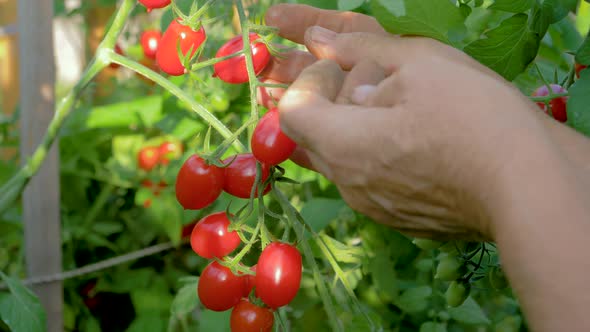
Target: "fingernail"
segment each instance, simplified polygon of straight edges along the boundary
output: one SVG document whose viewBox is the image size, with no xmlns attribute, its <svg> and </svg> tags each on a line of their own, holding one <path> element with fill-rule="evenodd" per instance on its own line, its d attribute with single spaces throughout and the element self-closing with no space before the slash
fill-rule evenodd
<svg viewBox="0 0 590 332">
<path fill-rule="evenodd" d="M 314 26 L 309 29 L 311 29 L 310 34 L 311 40 L 313 43 L 322 45 L 323 44 L 329 44 L 336 39 L 337 33 L 319 26 Z"/>
<path fill-rule="evenodd" d="M 360 85 L 354 89 L 352 94 L 351 97 L 352 102 L 356 104 L 361 105 L 366 103 L 370 95 L 373 94 L 377 87 L 373 85 Z"/>
</svg>

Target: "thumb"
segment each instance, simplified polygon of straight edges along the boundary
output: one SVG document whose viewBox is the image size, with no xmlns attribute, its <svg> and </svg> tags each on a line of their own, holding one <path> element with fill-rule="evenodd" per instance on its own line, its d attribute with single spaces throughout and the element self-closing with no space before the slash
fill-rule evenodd
<svg viewBox="0 0 590 332">
<path fill-rule="evenodd" d="M 313 144 L 319 137 L 326 122 L 334 111 L 334 102 L 340 91 L 346 75 L 335 62 L 328 60 L 321 60 L 306 68 L 287 90 L 281 99 L 278 106 L 279 110 L 281 127 L 285 134 L 302 146 L 307 148 Z"/>
<path fill-rule="evenodd" d="M 342 33 L 337 33 L 319 26 L 314 26 L 307 29 L 305 35 L 305 44 L 310 52 L 319 59 L 329 59 L 334 61 L 347 71 L 362 61 L 371 60 L 387 70 L 386 72 L 390 73 L 403 64 L 409 50 L 409 40 L 393 35 L 382 35 L 364 32 Z"/>
</svg>

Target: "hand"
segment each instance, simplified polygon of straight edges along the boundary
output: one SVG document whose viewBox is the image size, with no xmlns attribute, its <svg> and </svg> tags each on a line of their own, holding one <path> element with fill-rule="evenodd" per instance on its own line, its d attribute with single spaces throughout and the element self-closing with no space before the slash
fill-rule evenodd
<svg viewBox="0 0 590 332">
<path fill-rule="evenodd" d="M 279 105 L 283 130 L 305 150 L 312 167 L 322 173 L 337 185 L 344 199 L 355 209 L 410 235 L 424 237 L 478 239 L 493 239 L 496 225 L 490 223 L 490 210 L 506 182 L 512 181 L 512 164 L 519 164 L 533 152 L 554 148 L 543 132 L 543 128 L 531 110 L 534 106 L 514 88 L 460 52 L 427 38 L 404 38 L 362 33 L 338 34 L 314 27 L 306 32 L 313 50 L 331 54 L 338 62 L 320 61 L 305 69 L 284 95 Z M 341 69 L 342 65 L 351 71 L 347 74 Z"/>
</svg>

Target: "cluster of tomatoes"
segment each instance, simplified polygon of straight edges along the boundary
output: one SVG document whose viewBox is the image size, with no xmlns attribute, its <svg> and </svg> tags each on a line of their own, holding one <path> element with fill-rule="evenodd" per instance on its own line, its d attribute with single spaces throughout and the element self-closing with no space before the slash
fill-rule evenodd
<svg viewBox="0 0 590 332">
<path fill-rule="evenodd" d="M 251 268 L 253 274 L 237 275 L 216 260 L 210 263 L 201 274 L 198 286 L 198 295 L 203 305 L 210 310 L 223 311 L 233 308 L 230 321 L 232 331 L 271 331 L 274 320 L 272 310 L 288 304 L 296 295 L 300 285 L 302 269 L 302 257 L 294 245 L 280 242 L 272 242 L 264 248 L 255 266 Z M 250 198 L 252 194 L 258 196 L 256 183 L 257 163 L 261 165 L 261 177 L 259 181 L 264 188 L 261 195 L 267 194 L 271 189 L 269 182 L 270 168 L 288 159 L 296 147 L 295 143 L 281 131 L 277 109 L 271 109 L 259 122 L 252 135 L 252 153 L 237 154 L 222 161 L 219 166 L 195 154 L 188 158 L 179 171 L 176 182 L 176 198 L 185 209 L 201 209 L 212 204 L 223 191 L 240 198 Z M 204 217 L 193 228 L 190 239 L 192 249 L 200 256 L 209 259 L 222 259 L 236 249 L 241 242 L 238 232 L 229 230 L 231 222 L 225 212 L 217 212 Z M 254 298 L 259 298 L 266 307 L 259 306 L 248 300 L 254 288 Z"/>
<path fill-rule="evenodd" d="M 163 34 L 157 30 L 148 30 L 143 33 L 140 40 L 145 57 L 140 62 L 147 67 L 156 71 L 161 71 L 173 76 L 179 76 L 186 73 L 191 60 L 201 48 L 207 37 L 205 30 L 200 21 L 190 21 L 188 18 L 184 19 L 180 18 L 172 21 Z M 225 59 L 214 64 L 214 76 L 228 83 L 237 84 L 248 82 L 249 78 L 246 67 L 245 54 L 237 55 L 237 53 L 243 50 L 243 41 L 242 36 L 236 36 L 228 41 L 218 49 L 215 57 Z M 259 35 L 255 33 L 250 33 L 249 38 L 255 74 L 258 75 L 267 65 L 271 58 L 271 54 Z M 167 7 L 172 0 L 139 0 L 149 11 L 153 9 Z M 115 52 L 123 55 L 123 51 L 120 46 L 116 44 Z M 119 68 L 118 64 L 112 63 L 111 68 Z M 179 57 L 179 50 L 183 57 Z"/>
<path fill-rule="evenodd" d="M 237 230 L 232 229 L 232 223 L 226 212 L 217 212 L 206 216 L 196 223 L 190 234 L 190 241 L 193 251 L 201 257 L 212 260 L 202 272 L 199 280 L 197 292 L 201 302 L 206 309 L 217 311 L 232 310 L 230 321 L 231 330 L 235 332 L 256 331 L 271 331 L 274 323 L 274 310 L 290 303 L 299 291 L 302 272 L 302 257 L 296 247 L 288 243 L 275 241 L 264 247 L 257 262 L 248 273 L 233 272 L 228 266 L 230 260 L 226 258 L 242 243 Z M 176 198 L 184 209 L 196 210 L 208 207 L 218 198 L 222 191 L 239 198 L 250 199 L 265 195 L 271 190 L 271 176 L 272 168 L 288 159 L 296 148 L 296 144 L 280 130 L 278 109 L 272 107 L 258 122 L 251 139 L 252 152 L 234 155 L 222 160 L 215 160 L 211 157 L 194 154 L 185 161 L 178 172 L 175 187 Z M 190 67 L 190 63 L 206 40 L 206 32 L 200 22 L 192 22 L 187 18 L 180 18 L 172 21 L 163 35 L 158 31 L 147 31 L 140 37 L 145 57 L 154 60 L 159 70 L 173 76 L 184 75 Z M 219 61 L 213 65 L 214 76 L 227 83 L 238 84 L 249 82 L 245 54 L 240 54 L 244 46 L 242 36 L 236 36 L 219 48 L 215 56 Z M 250 32 L 249 39 L 255 76 L 259 74 L 270 62 L 271 54 L 259 35 Z M 148 172 L 162 160 L 161 147 L 149 147 L 142 150 L 138 158 L 140 167 Z M 170 0 L 139 0 L 149 10 L 166 7 L 170 4 Z"/>
<path fill-rule="evenodd" d="M 547 107 L 547 104 L 543 102 L 537 102 L 537 104 L 542 111 L 550 115 L 555 119 L 561 122 L 567 122 L 567 97 L 561 96 L 552 99 L 548 103 L 550 107 Z M 550 86 L 553 94 L 562 94 L 567 93 L 567 90 L 559 84 L 550 84 L 549 87 L 546 84 L 540 87 L 533 92 L 533 96 L 538 97 L 548 96 L 550 94 L 549 89 Z M 576 62 L 575 67 L 576 74 L 579 79 L 580 76 L 580 72 L 588 67 L 577 63 Z"/>
<path fill-rule="evenodd" d="M 139 168 L 147 172 L 154 170 L 159 165 L 167 166 L 171 160 L 179 158 L 183 152 L 182 144 L 170 141 L 165 141 L 157 146 L 146 146 L 140 149 L 137 156 L 137 161 Z M 141 183 L 142 186 L 151 190 L 156 197 L 159 194 L 161 189 L 165 188 L 168 185 L 162 181 L 155 183 L 148 179 L 144 179 Z M 144 207 L 149 208 L 151 205 L 151 200 L 147 199 L 144 203 Z"/>
</svg>

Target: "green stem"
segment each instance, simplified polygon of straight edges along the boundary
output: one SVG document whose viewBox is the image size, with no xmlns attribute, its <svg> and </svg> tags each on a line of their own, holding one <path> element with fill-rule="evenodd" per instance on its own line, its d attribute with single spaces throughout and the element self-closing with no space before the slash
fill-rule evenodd
<svg viewBox="0 0 590 332">
<path fill-rule="evenodd" d="M 191 67 L 191 71 L 195 71 L 202 68 L 214 65 L 217 63 L 224 61 L 231 58 L 236 57 L 242 54 L 242 50 L 232 54 L 217 58 L 213 58 L 208 60 L 196 63 Z"/>
<path fill-rule="evenodd" d="M 317 288 L 330 322 L 333 331 L 343 331 L 343 328 L 335 310 L 332 300 L 320 273 L 319 268 L 315 260 L 310 246 L 305 237 L 304 232 L 303 225 L 298 222 L 298 213 L 290 203 L 287 198 L 273 183 L 272 191 L 277 200 L 291 222 L 299 243 L 299 244 L 303 250 L 305 260 L 311 268 Z"/>
<path fill-rule="evenodd" d="M 240 23 L 242 29 L 243 51 L 246 62 L 246 67 L 249 79 L 250 93 L 251 112 L 250 119 L 259 119 L 259 113 L 257 101 L 257 90 L 259 82 L 254 69 L 252 52 L 250 43 L 249 32 L 250 32 L 249 25 L 242 2 L 241 0 L 236 0 L 236 2 Z M 250 142 L 255 124 L 253 123 L 249 128 L 248 142 Z"/>
<path fill-rule="evenodd" d="M 45 134 L 40 144 L 25 164 L 11 179 L 0 188 L 0 214 L 3 214 L 20 195 L 30 180 L 38 171 L 46 157 L 58 134 L 65 120 L 74 108 L 75 103 L 82 92 L 97 74 L 109 64 L 108 59 L 105 60 L 105 54 L 114 53 L 113 50 L 116 40 L 136 2 L 135 0 L 124 0 L 118 10 L 111 26 L 99 48 L 96 57 L 92 59 L 82 76 L 80 80 L 61 101 L 58 106 Z"/>
<path fill-rule="evenodd" d="M 570 95 L 567 93 L 561 93 L 557 94 L 552 92 L 550 92 L 550 94 L 546 96 L 539 96 L 529 97 L 530 100 L 534 102 L 549 102 L 553 99 L 560 97 L 566 97 Z"/>
<path fill-rule="evenodd" d="M 192 98 L 179 87 L 157 73 L 142 65 L 130 59 L 111 51 L 108 55 L 113 62 L 130 69 L 138 73 L 155 82 L 174 95 L 179 99 L 189 105 L 192 110 L 222 135 L 226 139 L 232 138 L 233 134 L 228 128 L 204 107 Z M 244 145 L 238 140 L 234 139 L 233 144 L 237 151 L 244 151 L 245 149 Z"/>
</svg>

